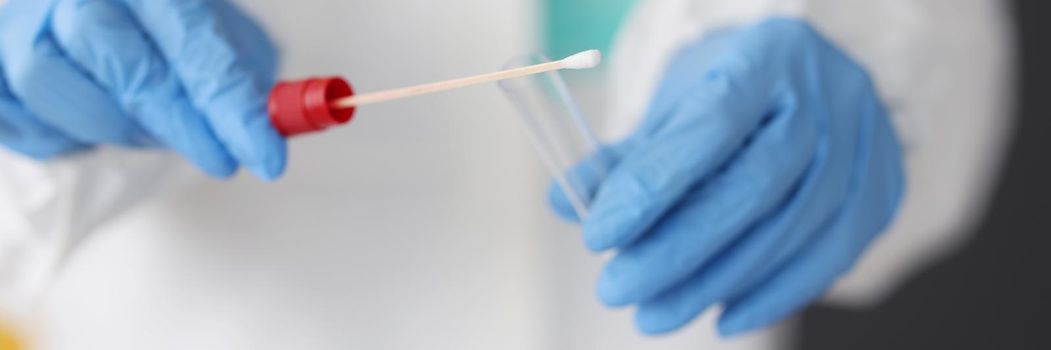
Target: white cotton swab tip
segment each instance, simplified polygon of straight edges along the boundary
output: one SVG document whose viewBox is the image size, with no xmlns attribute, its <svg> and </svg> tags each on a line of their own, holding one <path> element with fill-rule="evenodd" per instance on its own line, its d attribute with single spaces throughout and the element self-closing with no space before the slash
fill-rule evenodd
<svg viewBox="0 0 1051 350">
<path fill-rule="evenodd" d="M 590 50 L 578 53 L 561 60 L 562 68 L 567 69 L 579 70 L 584 69 L 589 69 L 597 67 L 602 62 L 602 53 L 598 50 Z"/>
</svg>

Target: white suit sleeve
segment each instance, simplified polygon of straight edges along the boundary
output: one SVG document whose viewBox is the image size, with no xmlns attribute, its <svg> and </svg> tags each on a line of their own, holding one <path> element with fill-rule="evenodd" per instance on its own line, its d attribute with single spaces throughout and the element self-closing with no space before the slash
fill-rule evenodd
<svg viewBox="0 0 1051 350">
<path fill-rule="evenodd" d="M 655 0 L 642 2 L 623 31 L 612 62 L 610 121 L 606 129 L 610 138 L 626 135 L 642 115 L 667 62 L 681 46 L 714 28 L 745 24 L 773 15 L 804 18 L 870 70 L 906 147 L 908 189 L 901 214 L 892 228 L 879 239 L 855 267 L 830 293 L 829 299 L 859 305 L 877 302 L 914 272 L 960 245 L 982 214 L 994 184 L 1013 121 L 1010 112 L 1013 47 L 1006 4 L 995 0 L 875 1 L 865 0 L 749 0 L 743 1 Z"/>
<path fill-rule="evenodd" d="M 174 155 L 164 152 L 103 149 L 42 163 L 27 159 L 0 148 L 0 312 L 17 314 L 27 311 L 44 290 L 61 267 L 63 262 L 86 237 L 97 228 L 150 196 L 190 183 L 200 176 Z"/>
<path fill-rule="evenodd" d="M 148 197 L 194 182 L 201 177 L 179 158 L 167 152 L 131 151 L 105 148 L 44 163 L 27 159 L 0 147 L 0 315 L 16 316 L 29 311 L 61 268 L 63 263 L 92 231 Z M 0 7 L 5 6 L 6 0 L 0 0 Z"/>
</svg>

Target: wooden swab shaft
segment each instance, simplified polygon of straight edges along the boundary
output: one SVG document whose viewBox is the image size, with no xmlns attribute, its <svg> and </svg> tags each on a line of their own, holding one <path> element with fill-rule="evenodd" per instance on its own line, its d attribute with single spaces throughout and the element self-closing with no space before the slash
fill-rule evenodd
<svg viewBox="0 0 1051 350">
<path fill-rule="evenodd" d="M 526 76 L 558 70 L 565 67 L 565 63 L 561 60 L 547 63 L 513 69 L 470 77 L 420 85 L 347 97 L 332 102 L 331 107 L 338 109 L 345 109 L 370 104 L 444 91 L 480 84 Z"/>
</svg>

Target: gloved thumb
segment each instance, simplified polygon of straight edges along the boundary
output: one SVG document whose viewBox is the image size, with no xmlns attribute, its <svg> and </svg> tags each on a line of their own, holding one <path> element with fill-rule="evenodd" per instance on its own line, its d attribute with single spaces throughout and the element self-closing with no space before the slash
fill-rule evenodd
<svg viewBox="0 0 1051 350">
<path fill-rule="evenodd" d="M 579 205 L 586 210 L 592 198 L 602 184 L 605 177 L 620 159 L 630 143 L 626 141 L 610 146 L 603 147 L 579 162 L 566 172 L 561 178 L 557 177 L 551 180 L 548 190 L 548 200 L 552 209 L 558 216 L 567 221 L 578 223 L 582 221 L 575 205 Z M 576 197 L 579 203 L 575 203 L 572 197 Z"/>
</svg>

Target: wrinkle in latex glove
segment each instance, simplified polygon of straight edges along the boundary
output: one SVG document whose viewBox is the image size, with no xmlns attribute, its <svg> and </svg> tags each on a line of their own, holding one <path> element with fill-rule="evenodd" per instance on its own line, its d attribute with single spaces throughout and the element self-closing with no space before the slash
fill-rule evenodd
<svg viewBox="0 0 1051 350">
<path fill-rule="evenodd" d="M 721 31 L 684 48 L 670 65 L 647 116 L 634 134 L 603 157 L 613 156 L 606 180 L 587 185 L 595 190 L 590 214 L 583 222 L 584 240 L 590 250 L 617 252 L 598 278 L 597 297 L 612 307 L 637 306 L 636 327 L 648 334 L 666 333 L 681 328 L 713 305 L 725 306 L 718 326 L 721 334 L 732 335 L 772 325 L 812 302 L 852 266 L 871 241 L 888 226 L 896 213 L 904 187 L 900 145 L 867 72 L 804 22 L 787 19 L 771 19 L 750 27 Z M 561 215 L 572 218 L 557 187 L 551 190 L 552 205 Z"/>
</svg>

